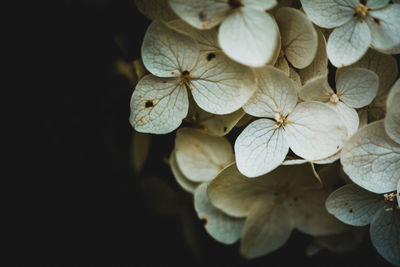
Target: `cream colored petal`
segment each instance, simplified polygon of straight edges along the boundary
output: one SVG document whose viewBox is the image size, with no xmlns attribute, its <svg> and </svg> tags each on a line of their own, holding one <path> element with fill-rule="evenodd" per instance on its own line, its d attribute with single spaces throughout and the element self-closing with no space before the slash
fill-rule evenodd
<svg viewBox="0 0 400 267">
<path fill-rule="evenodd" d="M 296 88 L 298 92 L 301 86 L 302 86 L 301 82 L 301 78 L 297 72 L 293 68 L 289 68 L 289 78 L 294 81 L 297 86 L 296 87 Z"/>
<path fill-rule="evenodd" d="M 231 14 L 224 20 L 219 29 L 219 42 L 224 52 L 232 59 L 242 64 L 254 67 L 260 67 L 272 61 L 275 55 L 276 48 L 279 43 L 279 31 L 275 21 L 273 19 L 269 14 L 263 11 L 254 9 L 247 7 L 242 7 Z"/>
<path fill-rule="evenodd" d="M 144 66 L 154 75 L 161 77 L 179 77 L 183 71 L 191 71 L 197 62 L 197 60 L 199 53 L 199 47 L 197 43 L 193 38 L 172 29 L 164 23 L 160 21 L 153 21 L 148 28 L 145 34 L 141 49 L 141 53 Z"/>
<path fill-rule="evenodd" d="M 168 0 L 135 0 L 136 8 L 137 6 L 138 10 L 148 18 L 152 20 L 158 19 L 157 20 L 169 21 L 177 18 L 177 17 L 170 7 L 169 8 Z"/>
<path fill-rule="evenodd" d="M 372 192 L 379 193 L 384 193 L 395 190 L 400 176 L 399 172 L 400 166 L 400 145 L 391 140 L 387 135 L 385 130 L 383 121 L 378 121 L 369 124 L 359 130 L 356 134 L 351 137 L 342 150 L 341 161 L 344 170 L 351 180 L 360 186 Z"/>
<path fill-rule="evenodd" d="M 175 153 L 177 164 L 185 177 L 194 182 L 206 182 L 210 181 L 228 164 L 234 161 L 234 156 L 232 147 L 228 140 L 223 137 L 211 136 L 198 130 L 189 128 L 182 128 L 177 131 L 175 141 Z"/>
<path fill-rule="evenodd" d="M 311 22 L 305 14 L 294 8 L 285 8 L 285 7 L 278 10 L 275 16 L 281 34 L 282 48 L 288 61 L 296 68 L 301 69 L 306 67 L 311 64 L 316 54 L 318 45 L 318 36 Z"/>
<path fill-rule="evenodd" d="M 179 80 L 176 78 L 162 78 L 151 75 L 148 75 L 141 79 L 137 85 L 132 96 L 130 105 L 131 107 L 131 112 L 129 120 L 131 124 L 137 132 L 160 134 L 166 134 L 178 128 L 182 121 L 186 116 L 188 111 L 188 97 L 186 89 L 182 86 L 179 86 Z"/>
<path fill-rule="evenodd" d="M 265 11 L 270 9 L 277 5 L 277 1 L 275 0 L 242 0 L 242 2 L 244 6 L 253 8 L 258 10 Z"/>
<path fill-rule="evenodd" d="M 276 68 L 282 71 L 287 74 L 288 77 L 290 74 L 290 68 L 288 63 L 285 57 L 281 56 L 280 58 L 279 56 L 274 66 Z"/>
<path fill-rule="evenodd" d="M 356 133 L 359 128 L 359 117 L 356 110 L 353 108 L 348 107 L 347 105 L 340 101 L 339 102 L 335 104 L 329 103 L 327 104 L 331 107 L 337 112 L 346 126 L 348 133 L 348 138 Z"/>
<path fill-rule="evenodd" d="M 182 172 L 179 167 L 177 163 L 176 158 L 175 151 L 173 151 L 170 156 L 169 161 L 170 167 L 176 181 L 185 191 L 193 195 L 196 189 L 199 185 L 199 183 L 191 181 L 192 180 L 187 179 Z"/>
<path fill-rule="evenodd" d="M 303 87 L 300 87 L 299 91 L 299 95 L 300 99 L 307 101 L 317 101 L 326 102 L 330 100 L 330 96 L 334 93 L 332 89 L 330 87 L 328 83 L 328 79 L 327 75 L 323 76 L 317 76 L 311 79 L 306 82 Z"/>
</svg>

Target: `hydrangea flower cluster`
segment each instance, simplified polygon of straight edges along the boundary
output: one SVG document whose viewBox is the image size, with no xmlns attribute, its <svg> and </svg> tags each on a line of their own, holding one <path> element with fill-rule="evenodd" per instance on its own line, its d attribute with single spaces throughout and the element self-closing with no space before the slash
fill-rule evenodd
<svg viewBox="0 0 400 267">
<path fill-rule="evenodd" d="M 378 0 L 304 0 L 298 1 L 254 0 L 136 0 L 136 5 L 142 13 L 152 20 L 144 37 L 141 53 L 144 68 L 132 96 L 130 122 L 136 131 L 137 147 L 144 151 L 149 144 L 149 134 L 167 134 L 175 131 L 175 145 L 169 159 L 169 164 L 176 181 L 184 190 L 193 195 L 195 209 L 199 218 L 206 221 L 205 228 L 214 239 L 225 244 L 240 242 L 240 253 L 248 259 L 263 256 L 282 247 L 295 229 L 315 238 L 306 252 L 311 255 L 322 249 L 341 252 L 353 249 L 361 242 L 363 233 L 356 227 L 368 225 L 372 243 L 379 254 L 392 264 L 400 267 L 400 83 L 396 59 L 391 55 L 400 53 L 400 1 Z M 138 159 L 137 170 L 143 163 L 143 159 Z M 136 156 L 146 153 L 137 150 Z"/>
</svg>

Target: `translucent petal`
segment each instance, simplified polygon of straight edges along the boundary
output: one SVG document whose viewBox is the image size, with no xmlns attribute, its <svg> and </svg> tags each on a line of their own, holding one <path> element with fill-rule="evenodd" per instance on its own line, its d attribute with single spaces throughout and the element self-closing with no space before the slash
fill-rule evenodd
<svg viewBox="0 0 400 267">
<path fill-rule="evenodd" d="M 255 77 L 253 71 L 249 68 L 232 61 L 221 52 L 215 52 L 213 57 L 211 58 L 205 54 L 201 54 L 199 61 L 193 72 L 193 77 L 190 82 L 190 87 L 194 99 L 199 107 L 208 112 L 215 114 L 226 114 L 231 113 L 241 108 L 249 99 L 254 93 L 256 89 Z"/>
<path fill-rule="evenodd" d="M 297 191 L 291 193 L 287 200 L 289 204 L 288 207 L 295 224 L 295 228 L 307 234 L 316 236 L 321 235 L 329 235 L 343 232 L 349 228 L 329 214 L 325 208 L 325 202 L 329 194 L 327 191 L 319 189 L 317 190 Z"/>
<path fill-rule="evenodd" d="M 327 75 L 323 75 L 325 76 L 317 76 L 307 81 L 305 85 L 299 89 L 299 97 L 304 100 L 309 101 L 318 101 L 325 102 L 329 101 L 330 97 L 334 92 L 333 91 L 330 87 L 328 83 L 328 79 Z"/>
<path fill-rule="evenodd" d="M 254 9 L 247 7 L 242 7 L 231 14 L 224 20 L 219 29 L 219 34 L 218 36 L 221 47 L 228 56 L 239 63 L 253 67 L 261 67 L 274 59 L 276 47 L 279 43 L 279 31 L 275 21 L 273 19 L 269 14 L 263 11 Z"/>
<path fill-rule="evenodd" d="M 211 136 L 204 133 L 198 130 L 189 128 L 182 128 L 177 131 L 175 141 L 175 153 L 178 166 L 185 177 L 194 182 L 206 182 L 210 181 L 228 164 L 234 161 L 233 148 L 227 139 L 223 137 Z"/>
<path fill-rule="evenodd" d="M 137 85 L 131 99 L 130 105 L 131 107 L 130 122 L 137 132 L 141 132 L 159 134 L 166 134 L 178 128 L 182 121 L 186 116 L 188 111 L 188 97 L 187 92 L 184 86 L 179 86 L 179 80 L 176 78 L 162 78 L 151 75 L 148 75 L 141 79 Z"/>
<path fill-rule="evenodd" d="M 170 6 L 175 13 L 181 18 L 194 27 L 201 29 L 210 29 L 217 25 L 228 15 L 231 10 L 226 0 L 204 0 L 200 1 L 196 0 L 169 0 Z"/>
<path fill-rule="evenodd" d="M 193 195 L 196 189 L 199 185 L 199 183 L 195 182 L 192 181 L 186 178 L 180 169 L 177 163 L 176 158 L 175 149 L 171 154 L 169 160 L 170 167 L 175 179 L 180 186 L 187 192 Z"/>
<path fill-rule="evenodd" d="M 290 73 L 290 69 L 289 64 L 285 57 L 281 56 L 279 56 L 274 66 L 276 68 L 280 70 L 286 74 L 288 77 Z"/>
<path fill-rule="evenodd" d="M 140 133 L 135 131 L 133 134 L 132 151 L 133 166 L 135 173 L 140 173 L 142 170 L 148 155 L 149 149 L 150 147 L 151 135 L 146 133 Z"/>
<path fill-rule="evenodd" d="M 382 121 L 378 121 L 367 125 L 359 130 L 356 134 L 351 137 L 342 150 L 341 161 L 344 170 L 351 180 L 360 186 L 372 192 L 379 193 L 384 193 L 395 190 L 400 176 L 399 172 L 400 166 L 400 145 L 391 140 L 387 135 Z"/>
<path fill-rule="evenodd" d="M 160 77 L 179 77 L 184 70 L 191 71 L 197 62 L 197 60 L 199 53 L 199 47 L 194 39 L 186 35 L 176 31 L 170 28 L 165 24 L 159 21 L 153 21 L 146 31 L 142 45 L 141 51 L 143 63 L 147 69 L 153 74 Z"/>
<path fill-rule="evenodd" d="M 342 67 L 350 65 L 354 63 L 360 59 L 366 52 L 371 42 L 371 35 L 370 30 L 367 23 L 363 22 L 359 22 L 355 19 L 352 19 L 344 25 L 334 30 L 329 37 L 327 45 L 327 53 L 328 57 L 332 64 L 336 67 Z"/>
<path fill-rule="evenodd" d="M 349 68 L 342 71 L 337 77 L 336 83 L 336 87 L 337 93 L 339 97 L 344 103 L 350 107 L 355 108 L 360 108 L 370 104 L 375 97 L 378 91 L 379 83 L 379 79 L 377 75 L 373 72 L 369 70 L 361 68 Z"/>
<path fill-rule="evenodd" d="M 233 244 L 240 238 L 245 221 L 245 219 L 232 217 L 224 213 L 213 206 L 208 197 L 207 192 L 207 183 L 202 183 L 196 190 L 194 194 L 194 205 L 197 216 L 201 219 L 206 221 L 204 226 L 207 231 L 213 238 L 222 243 L 227 244 Z"/>
<path fill-rule="evenodd" d="M 303 158 L 312 161 L 325 158 L 334 154 L 341 149 L 348 136 L 346 127 L 339 115 L 334 110 L 324 103 L 318 102 L 310 101 L 298 104 L 294 110 L 289 116 L 289 121 L 284 128 L 284 133 L 290 148 L 294 153 Z"/>
<path fill-rule="evenodd" d="M 223 171 L 219 173 L 215 179 L 211 181 L 208 187 L 208 195 L 210 200 L 214 206 L 231 216 L 238 217 L 243 217 L 248 215 L 255 202 L 260 196 L 264 196 L 268 193 L 267 188 L 271 185 L 276 184 L 276 179 L 249 179 L 240 173 L 235 163 L 234 163 L 227 166 Z"/>
<path fill-rule="evenodd" d="M 305 12 L 310 19 L 316 24 L 321 27 L 326 28 L 331 28 L 340 26 L 344 24 L 350 20 L 353 16 L 354 12 L 354 7 L 358 7 L 358 0 L 345 0 L 340 3 L 336 1 L 328 0 L 301 0 L 302 6 Z"/>
<path fill-rule="evenodd" d="M 277 5 L 277 1 L 275 0 L 242 0 L 243 5 L 247 7 L 249 7 L 263 11 L 268 10 L 272 8 Z"/>
<path fill-rule="evenodd" d="M 177 20 L 170 21 L 168 24 L 170 27 L 184 32 L 197 41 L 201 52 L 207 52 L 209 54 L 213 52 L 221 50 L 218 43 L 218 34 L 217 27 L 209 30 L 200 30 L 191 26 L 184 21 L 180 19 L 175 19 Z"/>
<path fill-rule="evenodd" d="M 357 131 L 359 127 L 359 117 L 357 111 L 353 108 L 348 107 L 347 105 L 340 101 L 336 104 L 328 103 L 328 105 L 332 107 L 339 115 L 343 121 L 346 126 L 348 133 L 348 137 L 354 135 Z"/>
<path fill-rule="evenodd" d="M 243 256 L 250 259 L 262 256 L 276 250 L 284 245 L 289 238 L 293 228 L 293 224 L 289 213 L 284 205 L 280 204 L 274 206 L 273 202 L 268 198 L 266 199 L 260 199 L 250 212 L 244 226 L 243 233 L 240 245 L 240 251 Z"/>
<path fill-rule="evenodd" d="M 386 210 L 383 208 L 378 212 L 375 218 L 372 222 L 370 228 L 370 235 L 372 243 L 379 253 L 388 261 L 396 266 L 400 266 L 400 209 L 395 207 L 391 210 Z"/>
<path fill-rule="evenodd" d="M 275 121 L 268 119 L 260 119 L 249 124 L 237 138 L 234 145 L 236 161 L 238 168 L 242 174 L 248 177 L 256 177 L 268 173 L 280 165 L 283 161 L 288 152 L 289 148 L 281 129 L 275 127 L 276 123 Z"/>
<path fill-rule="evenodd" d="M 395 81 L 397 77 L 398 73 L 398 68 L 396 59 L 392 56 L 383 54 L 373 49 L 369 49 L 365 55 L 358 61 L 349 67 L 357 67 L 369 69 L 377 74 L 379 78 L 379 87 L 377 97 L 380 97 L 387 94 L 390 89 Z M 347 68 L 341 68 L 337 70 L 336 75 L 337 76 Z"/>
<path fill-rule="evenodd" d="M 368 124 L 368 113 L 366 109 L 362 109 L 357 112 L 359 117 L 359 128 L 360 128 Z"/>
<path fill-rule="evenodd" d="M 326 201 L 326 207 L 329 213 L 333 214 L 338 219 L 347 224 L 355 226 L 362 226 L 370 224 L 376 215 L 379 209 L 382 209 L 384 205 L 384 200 L 382 196 L 377 194 L 372 193 L 354 184 L 348 184 L 338 189 L 331 194 Z"/>
<path fill-rule="evenodd" d="M 136 8 L 137 6 L 138 10 L 148 18 L 152 20 L 156 19 L 165 21 L 169 21 L 174 19 L 177 18 L 177 17 L 170 7 L 169 8 L 168 0 L 135 0 Z"/>
<path fill-rule="evenodd" d="M 318 36 L 311 22 L 305 14 L 294 8 L 284 8 L 279 9 L 276 13 L 275 18 L 279 27 L 279 30 L 281 34 L 282 48 L 288 61 L 295 67 L 300 69 L 306 67 L 311 64 L 316 54 L 318 43 Z"/>
<path fill-rule="evenodd" d="M 289 78 L 294 81 L 297 86 L 296 85 L 297 92 L 302 85 L 301 82 L 301 78 L 297 72 L 293 68 L 289 68 Z"/>
<path fill-rule="evenodd" d="M 306 84 L 305 83 L 313 78 L 320 76 L 324 76 L 328 74 L 328 58 L 326 50 L 326 41 L 324 36 L 320 30 L 317 30 L 318 42 L 318 46 L 316 54 L 311 64 L 305 68 L 298 70 L 298 72 L 301 78 L 302 82 L 302 84 Z"/>
<path fill-rule="evenodd" d="M 387 113 L 384 122 L 385 129 L 390 138 L 399 144 L 400 144 L 400 78 L 394 85 L 390 92 L 388 97 L 387 100 Z"/>
<path fill-rule="evenodd" d="M 243 107 L 245 112 L 253 116 L 274 118 L 275 113 L 280 113 L 285 117 L 291 109 L 292 111 L 297 102 L 297 92 L 295 83 L 287 77 L 285 73 L 270 66 L 266 66 L 256 70 L 257 86 L 258 86 L 257 90 L 247 103 Z"/>
<path fill-rule="evenodd" d="M 370 16 L 367 22 L 371 30 L 372 39 L 370 44 L 375 48 L 385 50 L 391 49 L 400 44 L 400 16 L 397 14 L 400 14 L 400 4 L 392 4 L 385 6 L 387 7 L 377 10 L 371 10 L 369 13 Z"/>
</svg>

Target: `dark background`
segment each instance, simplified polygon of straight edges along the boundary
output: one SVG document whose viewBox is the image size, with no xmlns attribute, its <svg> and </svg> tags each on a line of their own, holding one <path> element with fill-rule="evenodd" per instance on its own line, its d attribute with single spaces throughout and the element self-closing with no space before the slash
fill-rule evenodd
<svg viewBox="0 0 400 267">
<path fill-rule="evenodd" d="M 7 241 L 7 255 L 13 263 L 47 263 L 50 267 L 54 263 L 89 265 L 140 266 L 192 266 L 209 265 L 216 266 L 356 266 L 390 266 L 371 246 L 367 233 L 364 243 L 355 251 L 341 256 L 324 251 L 311 258 L 305 256 L 303 251 L 312 238 L 295 232 L 283 248 L 260 259 L 247 261 L 239 256 L 238 245 L 228 246 L 220 244 L 208 236 L 194 212 L 191 201 L 191 196 L 178 187 L 168 167 L 163 161 L 172 150 L 174 134 L 153 137 L 149 157 L 142 175 L 134 175 L 131 155 L 133 131 L 128 121 L 130 110 L 129 103 L 133 88 L 126 78 L 116 73 L 114 66 L 116 60 L 121 59 L 128 62 L 140 56 L 140 46 L 149 21 L 135 9 L 133 0 L 64 0 L 51 7 L 51 12 L 46 12 L 46 19 L 39 25 L 40 31 L 26 32 L 25 43 L 33 42 L 36 46 L 31 50 L 36 59 L 22 64 L 39 83 L 23 89 L 27 92 L 23 100 L 31 104 L 18 106 L 22 114 L 16 122 L 25 130 L 19 131 L 21 142 L 26 145 L 16 156 L 18 163 L 13 169 L 10 184 L 4 188 L 9 194 L 4 206 L 9 213 L 4 213 L 5 220 L 10 222 L 5 231 L 10 237 Z M 158 206 L 170 206 L 169 211 Z M 155 180 L 159 183 L 154 185 L 150 182 Z"/>
</svg>

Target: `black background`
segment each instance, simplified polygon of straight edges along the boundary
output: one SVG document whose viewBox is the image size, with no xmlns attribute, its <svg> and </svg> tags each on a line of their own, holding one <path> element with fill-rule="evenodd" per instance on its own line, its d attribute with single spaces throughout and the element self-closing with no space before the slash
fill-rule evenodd
<svg viewBox="0 0 400 267">
<path fill-rule="evenodd" d="M 355 251 L 341 256 L 324 251 L 311 258 L 304 256 L 304 249 L 312 239 L 295 231 L 282 249 L 256 260 L 246 261 L 239 256 L 238 245 L 228 246 L 217 243 L 204 231 L 192 208 L 191 196 L 178 187 L 168 167 L 163 161 L 172 150 L 174 134 L 153 137 L 149 159 L 145 166 L 144 175 L 135 175 L 132 169 L 131 156 L 133 130 L 128 121 L 130 111 L 129 103 L 133 88 L 125 78 L 115 72 L 114 64 L 117 59 L 130 61 L 140 56 L 140 46 L 149 21 L 137 11 L 132 0 L 85 0 L 79 1 L 66 0 L 57 2 L 46 15 L 46 19 L 39 26 L 42 30 L 26 33 L 24 47 L 30 41 L 36 45 L 31 48 L 36 60 L 21 63 L 38 83 L 24 89 L 24 100 L 30 104 L 17 106 L 22 113 L 16 123 L 24 129 L 19 131 L 22 148 L 16 155 L 17 163 L 8 179 L 11 183 L 4 188 L 9 193 L 5 205 L 4 219 L 10 222 L 5 230 L 10 237 L 7 241 L 7 255 L 13 263 L 72 264 L 84 266 L 175 266 L 179 265 L 196 266 L 204 265 L 225 266 L 390 266 L 371 246 L 367 233 L 364 243 Z M 158 202 L 175 204 L 178 209 L 186 210 L 187 218 L 184 222 L 172 213 L 161 213 L 154 209 Z M 146 182 L 156 176 L 174 196 L 169 198 Z M 183 230 L 183 224 L 192 224 L 196 237 L 190 246 Z"/>
</svg>

